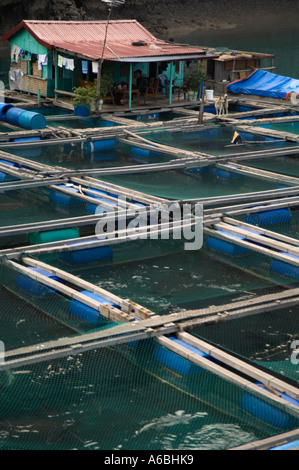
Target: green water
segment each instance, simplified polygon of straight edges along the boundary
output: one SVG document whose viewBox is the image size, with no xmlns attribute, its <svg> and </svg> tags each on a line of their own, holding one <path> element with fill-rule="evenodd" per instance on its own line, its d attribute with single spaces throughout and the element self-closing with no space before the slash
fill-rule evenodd
<svg viewBox="0 0 299 470">
<path fill-rule="evenodd" d="M 274 182 L 270 182 L 257 178 L 244 176 L 231 172 L 223 172 L 212 167 L 210 167 L 205 170 L 198 172 L 183 171 L 175 170 L 160 172 L 118 175 L 112 176 L 101 176 L 101 180 L 124 186 L 131 189 L 164 198 L 176 200 L 192 199 L 245 193 L 259 191 L 276 189 L 278 184 Z"/>
<path fill-rule="evenodd" d="M 88 215 L 85 203 L 76 198 L 72 198 L 69 205 L 56 205 L 51 202 L 50 197 L 50 190 L 46 188 L 31 188 L 18 191 L 8 191 L 0 194 L 0 226 L 14 225 L 38 222 L 50 220 L 56 220 L 70 217 Z"/>
<path fill-rule="evenodd" d="M 190 375 L 179 374 L 164 366 L 156 359 L 157 346 L 156 340 L 145 340 L 136 345 L 127 345 L 103 349 L 16 369 L 11 374 L 1 373 L 0 378 L 0 393 L 2 405 L 0 425 L 0 449 L 103 449 L 124 450 L 225 449 L 282 432 L 278 425 L 267 424 L 242 411 L 241 402 L 244 391 L 208 372 L 197 370 Z M 271 292 L 272 283 L 218 261 L 215 271 L 216 258 L 201 251 L 195 253 L 179 252 L 132 262 L 116 262 L 102 267 L 98 264 L 82 267 L 67 266 L 52 259 L 51 262 L 119 295 L 137 301 L 159 313 L 169 313 L 177 309 L 202 307 L 208 305 L 253 298 L 257 294 Z M 272 333 L 276 333 L 275 339 L 296 332 L 296 311 L 247 318 L 244 324 L 241 320 L 195 330 L 195 334 L 217 343 L 254 361 L 269 356 L 261 356 L 268 342 L 273 341 Z M 10 347 L 16 347 L 18 343 L 31 344 L 70 335 L 70 331 L 29 304 L 25 310 L 22 302 L 16 300 L 10 292 L 1 291 L 1 328 Z M 62 307 L 54 296 L 51 310 L 57 314 Z M 298 427 L 298 421 L 290 419 L 283 431 Z M 39 300 L 37 305 L 50 308 L 52 303 Z M 135 241 L 130 252 L 139 252 Z M 8 281 L 11 276 L 5 270 L 5 285 Z M 43 255 L 40 259 L 49 262 L 49 256 Z M 11 332 L 19 333 L 13 340 Z M 22 401 L 18 395 L 22 388 Z M 128 245 L 126 256 L 130 256 Z"/>
<path fill-rule="evenodd" d="M 299 124 L 298 120 L 293 122 L 282 122 L 267 124 L 256 124 L 260 127 L 271 129 L 283 132 L 291 133 L 297 135 L 299 134 Z"/>
<path fill-rule="evenodd" d="M 261 169 L 270 171 L 276 173 L 297 177 L 299 176 L 299 161 L 297 156 L 289 156 L 291 157 L 286 156 L 276 157 L 270 156 L 272 157 L 261 159 L 255 159 L 242 161 L 238 162 L 249 167 L 253 167 Z"/>
<path fill-rule="evenodd" d="M 197 250 L 184 250 L 184 241 L 154 240 L 134 240 L 126 242 L 125 250 L 123 244 L 113 244 L 113 258 L 110 260 L 92 263 L 83 263 L 67 262 L 58 254 L 44 254 L 38 255 L 38 259 L 48 264 L 57 266 L 123 298 L 128 298 L 142 305 L 157 314 L 166 314 L 184 309 L 197 309 L 211 305 L 228 303 L 232 301 L 249 299 L 257 295 L 260 291 L 274 287 L 295 285 L 294 280 L 281 277 L 271 270 L 271 258 L 252 252 L 236 256 L 224 254 L 207 246 L 208 237 L 204 236 L 203 247 Z"/>
<path fill-rule="evenodd" d="M 281 143 L 278 139 L 269 140 L 266 136 L 259 135 L 254 132 L 254 127 L 252 127 L 252 132 L 239 132 L 244 141 L 244 145 L 240 146 L 231 144 L 235 131 L 233 127 L 225 127 L 214 125 L 198 132 L 194 131 L 163 132 L 159 131 L 153 132 L 145 136 L 148 140 L 180 149 L 205 153 L 211 155 L 228 157 L 237 153 L 245 153 L 262 150 L 276 149 L 283 146 L 284 148 L 296 145 L 294 142 L 285 142 Z"/>
</svg>

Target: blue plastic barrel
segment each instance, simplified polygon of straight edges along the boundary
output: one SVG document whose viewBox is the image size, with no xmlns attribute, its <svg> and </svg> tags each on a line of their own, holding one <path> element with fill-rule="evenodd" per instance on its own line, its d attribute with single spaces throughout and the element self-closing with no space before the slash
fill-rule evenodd
<svg viewBox="0 0 299 470">
<path fill-rule="evenodd" d="M 56 292 L 56 290 L 50 287 L 46 287 L 46 285 L 41 282 L 35 280 L 21 273 L 16 279 L 16 286 L 25 291 L 31 294 L 39 297 L 43 297 L 52 294 Z M 42 274 L 50 279 L 63 283 L 65 282 L 59 278 L 59 277 L 46 271 L 44 271 L 38 268 L 30 267 L 29 269 L 36 272 Z"/>
<path fill-rule="evenodd" d="M 240 407 L 250 414 L 280 429 L 288 428 L 290 417 L 287 413 L 271 404 L 266 401 L 266 400 L 249 393 L 245 393 L 241 398 L 240 403 Z M 299 401 L 283 393 L 280 393 L 281 398 L 290 403 L 296 406 L 299 406 Z M 266 390 L 263 384 L 259 382 L 255 384 Z"/>
<path fill-rule="evenodd" d="M 80 198 L 74 197 L 68 194 L 58 190 L 51 190 L 49 194 L 49 200 L 54 203 L 58 205 L 75 207 L 80 206 L 86 204 L 86 203 L 87 202 Z M 57 185 L 58 189 L 60 187 L 68 190 L 75 193 L 79 193 L 79 190 L 70 186 L 64 185 Z"/>
<path fill-rule="evenodd" d="M 206 244 L 208 248 L 230 255 L 241 255 L 250 253 L 251 251 L 250 249 L 233 243 L 233 240 L 232 242 L 215 237 L 211 236 L 207 239 L 207 240 Z M 229 235 L 234 238 L 241 240 L 244 240 L 244 238 L 240 236 L 217 230 L 217 232 L 223 233 Z"/>
<path fill-rule="evenodd" d="M 11 124 L 17 126 L 19 126 L 19 117 L 24 111 L 23 109 L 15 107 L 12 107 L 8 109 L 6 113 L 6 121 Z"/>
<path fill-rule="evenodd" d="M 213 175 L 220 178 L 230 178 L 232 173 L 224 169 L 218 168 L 211 168 L 210 170 Z"/>
<path fill-rule="evenodd" d="M 281 275 L 298 280 L 299 280 L 299 267 L 295 265 L 293 265 L 284 261 L 278 260 L 277 259 L 272 261 L 271 266 L 271 270 Z M 288 252 L 281 252 L 281 254 L 283 254 L 299 261 L 299 257 L 295 255 L 287 253 Z"/>
<path fill-rule="evenodd" d="M 91 108 L 89 104 L 78 104 L 74 106 L 74 115 L 79 116 L 89 116 L 91 113 Z"/>
<path fill-rule="evenodd" d="M 83 145 L 83 156 L 86 157 L 90 156 L 90 155 L 95 153 L 100 152 L 110 151 L 114 149 L 116 144 L 116 140 L 114 139 L 105 139 L 107 140 L 102 140 L 90 142 L 84 142 Z"/>
<path fill-rule="evenodd" d="M 13 105 L 6 103 L 0 103 L 0 120 L 5 121 L 6 121 L 6 113 L 8 110 L 9 109 L 13 107 Z"/>
<path fill-rule="evenodd" d="M 73 250 L 69 251 L 61 252 L 59 256 L 59 259 L 69 264 L 78 264 L 94 262 L 94 261 L 110 259 L 113 257 L 113 252 L 111 247 L 107 246 L 97 247 L 87 248 L 80 250 Z"/>
<path fill-rule="evenodd" d="M 46 119 L 42 114 L 30 111 L 23 111 L 19 116 L 18 121 L 18 125 L 23 128 L 25 129 L 32 130 L 36 130 L 43 129 L 45 128 L 47 124 Z"/>
<path fill-rule="evenodd" d="M 107 318 L 103 317 L 97 310 L 75 299 L 71 300 L 69 309 L 70 313 L 75 316 L 82 319 L 88 323 L 94 326 L 98 327 L 106 324 L 110 322 Z M 93 299 L 100 303 L 109 305 L 114 307 L 119 308 L 119 306 L 106 299 L 96 294 L 85 290 L 80 292 L 88 297 Z"/>
<path fill-rule="evenodd" d="M 154 359 L 158 361 L 158 362 L 183 376 L 190 376 L 204 371 L 206 370 L 188 360 L 176 353 L 170 350 L 163 346 L 157 346 L 154 351 Z M 183 346 L 194 353 L 198 355 L 207 359 L 212 359 L 210 356 L 194 347 L 175 337 L 168 337 L 173 341 L 178 344 Z"/>
<path fill-rule="evenodd" d="M 245 216 L 245 222 L 249 224 L 263 226 L 281 224 L 290 222 L 292 217 L 290 209 L 286 208 L 281 209 L 273 210 L 257 212 L 253 212 L 250 214 Z"/>
<path fill-rule="evenodd" d="M 13 179 L 15 178 L 10 175 L 9 175 L 2 171 L 0 171 L 0 183 L 9 178 L 9 179 Z M 2 160 L 1 158 L 0 163 L 10 166 L 15 166 L 15 163 L 6 160 Z"/>
<path fill-rule="evenodd" d="M 103 206 L 96 204 L 89 203 L 86 207 L 87 212 L 92 214 L 99 213 L 105 213 L 107 212 L 107 208 Z M 117 207 L 117 203 L 101 197 L 98 197 L 92 194 L 88 194 L 88 196 L 97 200 L 104 203 L 111 205 L 111 209 Z M 118 197 L 117 196 L 107 192 L 100 190 L 92 188 L 88 188 L 104 196 L 107 195 L 114 197 Z"/>
<path fill-rule="evenodd" d="M 17 148 L 14 151 L 16 155 L 23 157 L 38 157 L 42 154 L 42 150 L 41 146 L 35 146 L 31 148 L 26 147 L 22 148 L 15 147 Z M 41 141 L 40 137 L 36 136 L 38 137 L 25 138 L 21 139 L 14 139 L 14 142 L 28 142 Z"/>
</svg>

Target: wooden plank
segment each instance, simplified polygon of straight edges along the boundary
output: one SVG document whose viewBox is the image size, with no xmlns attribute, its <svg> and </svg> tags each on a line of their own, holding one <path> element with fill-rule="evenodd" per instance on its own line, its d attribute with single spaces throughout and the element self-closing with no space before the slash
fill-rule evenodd
<svg viewBox="0 0 299 470">
<path fill-rule="evenodd" d="M 25 189 L 29 189 L 32 187 L 38 187 L 47 186 L 51 184 L 65 184 L 69 181 L 66 179 L 56 178 L 50 177 L 52 178 L 46 178 L 42 180 L 35 181 L 29 180 L 31 181 L 17 181 L 9 183 L 0 183 L 0 186 L 1 192 L 13 191 Z M 1 232 L 1 227 L 0 230 Z"/>
<path fill-rule="evenodd" d="M 287 394 L 294 399 L 299 400 L 299 392 L 298 388 L 291 385 L 264 371 L 259 369 L 255 366 L 247 363 L 228 353 L 186 332 L 179 332 L 177 335 L 179 339 L 211 356 L 226 365 L 254 379 L 278 390 L 283 393 Z"/>
<path fill-rule="evenodd" d="M 284 444 L 289 443 L 295 441 L 299 439 L 299 428 L 288 432 L 273 436 L 246 444 L 229 449 L 233 451 L 236 450 L 266 450 L 283 445 Z M 297 448 L 293 450 L 298 450 L 298 446 Z"/>
<path fill-rule="evenodd" d="M 108 291 L 69 273 L 27 256 L 22 256 L 22 262 L 27 265 L 39 268 L 48 272 L 56 275 L 60 278 L 65 280 L 74 285 L 85 290 L 88 290 L 120 306 L 121 310 L 129 315 L 134 315 L 140 319 L 144 319 L 154 315 L 154 313 L 137 304 L 132 302 L 128 300 L 125 300 L 116 295 L 113 294 Z"/>
<path fill-rule="evenodd" d="M 274 251 L 268 248 L 263 247 L 246 241 L 241 239 L 235 238 L 227 234 L 221 233 L 214 230 L 209 229 L 205 227 L 204 230 L 207 234 L 217 238 L 223 239 L 239 246 L 246 247 L 252 251 L 257 252 L 272 258 L 277 259 L 286 263 L 291 264 L 295 266 L 299 266 L 299 258 L 297 259 L 291 257 Z"/>
<path fill-rule="evenodd" d="M 293 255 L 298 256 L 298 262 L 299 260 L 299 240 L 297 240 L 297 246 L 292 246 L 295 244 L 290 244 L 276 239 L 272 239 L 269 232 L 264 231 L 265 237 L 257 233 L 253 233 L 259 231 L 258 227 L 251 225 L 249 229 L 255 231 L 253 232 L 248 231 L 243 227 L 236 225 L 227 224 L 222 222 L 214 224 L 215 229 L 224 231 L 233 234 L 237 235 L 251 241 L 265 245 L 272 249 L 273 248 L 276 250 L 286 252 Z"/>
<path fill-rule="evenodd" d="M 135 318 L 122 311 L 107 304 L 102 304 L 98 302 L 63 284 L 31 270 L 18 264 L 10 260 L 5 261 L 6 265 L 38 282 L 39 282 L 50 288 L 54 289 L 59 292 L 65 295 L 71 299 L 75 299 L 90 307 L 94 308 L 97 311 L 103 316 L 113 321 L 129 321 Z"/>
<path fill-rule="evenodd" d="M 175 343 L 165 336 L 160 336 L 156 339 L 161 345 L 185 358 L 199 366 L 215 374 L 221 378 L 237 385 L 249 392 L 256 394 L 264 398 L 268 399 L 276 405 L 278 406 L 282 406 L 287 409 L 289 413 L 296 417 L 299 417 L 299 408 L 270 392 L 265 390 L 249 381 L 209 360 L 189 350 L 189 349 Z"/>
<path fill-rule="evenodd" d="M 175 229 L 182 228 L 181 222 L 180 220 L 175 223 L 146 226 L 138 228 L 138 232 L 136 233 L 135 229 L 112 232 L 108 233 L 107 239 L 101 239 L 94 235 L 90 236 L 81 236 L 80 238 L 46 243 L 34 245 L 20 246 L 16 248 L 12 248 L 0 250 L 0 256 L 5 256 L 9 259 L 15 259 L 19 258 L 21 253 L 25 252 L 30 254 L 54 253 L 72 250 L 80 250 L 86 248 L 91 248 L 127 242 L 137 237 L 141 237 L 145 239 L 148 237 L 157 235 L 158 236 L 166 232 L 168 234 Z M 189 227 L 192 228 L 196 224 L 194 219 L 190 223 L 186 223 L 182 226 L 185 228 Z"/>
<path fill-rule="evenodd" d="M 278 232 L 274 232 L 264 228 L 255 226 L 244 222 L 233 219 L 229 217 L 224 216 L 223 218 L 223 222 L 233 225 L 242 227 L 247 228 L 251 230 L 258 231 L 259 233 L 267 235 L 267 236 L 280 241 L 287 243 L 291 245 L 295 245 L 297 248 L 299 245 L 299 240 L 279 233 Z"/>
</svg>

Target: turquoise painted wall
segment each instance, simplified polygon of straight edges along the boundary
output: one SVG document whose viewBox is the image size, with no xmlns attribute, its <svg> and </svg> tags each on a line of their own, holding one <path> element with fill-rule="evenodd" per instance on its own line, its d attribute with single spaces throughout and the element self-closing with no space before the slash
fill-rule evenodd
<svg viewBox="0 0 299 470">
<path fill-rule="evenodd" d="M 48 50 L 47 48 L 41 45 L 30 35 L 28 31 L 23 28 L 23 29 L 19 30 L 15 35 L 10 38 L 11 43 L 11 47 L 14 44 L 23 49 L 35 54 L 45 54 L 49 51 Z"/>
</svg>

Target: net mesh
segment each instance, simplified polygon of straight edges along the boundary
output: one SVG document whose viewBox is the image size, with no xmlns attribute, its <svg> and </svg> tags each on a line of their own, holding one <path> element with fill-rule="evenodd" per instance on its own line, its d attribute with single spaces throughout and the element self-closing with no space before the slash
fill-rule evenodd
<svg viewBox="0 0 299 470">
<path fill-rule="evenodd" d="M 241 387 L 195 365 L 186 373 L 181 357 L 172 352 L 170 362 L 161 359 L 161 351 L 170 352 L 155 339 L 146 339 L 118 345 L 116 340 L 115 345 L 49 359 L 1 371 L 0 389 L 2 405 L 1 432 L 1 449 L 120 449 L 124 450 L 225 449 L 292 430 L 298 426 L 298 420 L 287 408 L 274 406 L 271 400 L 263 402 L 270 407 L 272 419 L 252 415 L 246 408 L 247 400 L 260 399 Z M 234 263 L 224 263 L 204 248 L 196 252 L 184 252 L 181 241 L 157 240 L 146 241 L 135 240 L 114 246 L 113 260 L 79 265 L 59 261 L 59 253 L 34 255 L 33 258 L 72 273 L 123 298 L 128 298 L 162 315 L 212 305 L 219 305 L 254 298 L 258 295 L 279 292 L 282 286 L 266 277 L 258 277 Z M 40 345 L 61 338 L 74 338 L 101 330 L 108 331 L 116 323 L 96 329 L 69 314 L 70 300 L 48 288 L 41 297 L 24 292 L 15 283 L 20 273 L 3 260 L 1 268 L 1 328 L 3 341 L 8 350 L 36 344 Z M 191 329 L 190 333 L 277 374 L 296 381 L 299 367 L 290 363 L 290 341 L 298 337 L 297 307 Z M 260 265 L 260 258 L 255 256 L 255 265 Z"/>
<path fill-rule="evenodd" d="M 0 428 L 0 449 L 112 449 L 123 450 L 226 449 L 298 428 L 298 416 L 291 408 L 260 395 L 184 359 L 161 344 L 158 337 L 147 337 L 140 321 L 142 337 L 126 339 L 131 324 L 121 331 L 122 322 L 106 321 L 100 326 L 94 326 L 71 312 L 72 297 L 31 279 L 3 256 L 0 267 L 1 291 L 1 339 L 6 349 L 8 367 L 0 370 L 1 423 Z M 221 251 L 209 242 L 215 231 L 205 231 L 202 249 L 186 251 L 182 239 L 129 240 L 112 244 L 113 258 L 79 263 L 54 251 L 28 254 L 31 259 L 59 269 L 125 300 L 137 303 L 154 314 L 162 316 L 181 314 L 181 320 L 190 320 L 190 312 L 210 307 L 216 317 L 223 305 L 234 306 L 243 301 L 244 314 L 228 321 L 211 321 L 183 326 L 189 333 L 278 378 L 283 378 L 289 385 L 297 386 L 299 369 L 296 361 L 291 361 L 293 344 L 299 340 L 298 305 L 284 305 L 253 314 L 249 308 L 261 296 L 266 298 L 297 288 L 299 276 L 272 269 L 276 256 L 251 250 L 235 254 Z M 172 199 L 200 198 L 209 195 L 239 194 L 277 188 L 277 183 L 251 177 L 231 174 L 212 166 L 202 172 L 191 173 L 179 171 L 149 173 L 103 178 L 124 187 Z M 1 224 L 31 222 L 86 214 L 86 206 L 61 208 L 49 204 L 49 189 L 1 193 L 1 203 L 8 208 L 9 220 L 3 216 Z M 62 147 L 55 153 L 51 147 L 30 156 L 34 160 L 75 169 L 127 165 L 133 162 L 130 147 L 123 143 L 110 159 L 84 158 L 80 146 Z M 149 137 L 168 145 L 220 155 L 230 138 L 231 129 L 212 126 L 203 133 L 154 133 Z M 297 238 L 298 211 L 291 209 L 291 221 L 276 223 L 270 230 Z M 140 155 L 134 164 L 147 163 L 149 158 Z M 246 215 L 233 215 L 235 221 L 246 221 Z M 3 237 L 2 246 L 10 245 L 11 239 Z M 156 161 L 167 161 L 173 157 L 163 155 Z M 26 267 L 22 257 L 17 260 L 17 265 Z M 13 239 L 17 245 L 25 239 L 21 237 Z M 63 286 L 74 288 L 68 279 Z"/>
</svg>

